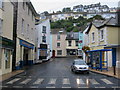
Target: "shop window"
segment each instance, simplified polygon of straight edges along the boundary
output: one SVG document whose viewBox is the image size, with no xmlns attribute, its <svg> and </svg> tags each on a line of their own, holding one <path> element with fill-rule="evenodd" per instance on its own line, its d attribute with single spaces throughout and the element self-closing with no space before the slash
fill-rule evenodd
<svg viewBox="0 0 120 90">
<path fill-rule="evenodd" d="M 10 50 L 5 50 L 5 54 L 4 52 L 5 56 L 5 67 L 6 69 L 10 68 Z"/>
<path fill-rule="evenodd" d="M 57 50 L 57 55 L 62 55 L 62 50 Z"/>
</svg>

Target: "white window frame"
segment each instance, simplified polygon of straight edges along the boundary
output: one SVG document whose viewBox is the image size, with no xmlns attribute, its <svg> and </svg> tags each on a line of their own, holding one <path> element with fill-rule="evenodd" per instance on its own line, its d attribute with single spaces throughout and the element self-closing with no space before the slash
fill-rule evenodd
<svg viewBox="0 0 120 90">
<path fill-rule="evenodd" d="M 104 29 L 100 30 L 100 41 L 104 41 L 104 30 L 102 30 Z"/>
</svg>

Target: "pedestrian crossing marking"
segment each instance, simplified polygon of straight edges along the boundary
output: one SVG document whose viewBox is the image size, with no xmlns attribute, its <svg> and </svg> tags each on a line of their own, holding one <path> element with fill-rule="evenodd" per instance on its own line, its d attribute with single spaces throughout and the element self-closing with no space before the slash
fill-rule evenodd
<svg viewBox="0 0 120 90">
<path fill-rule="evenodd" d="M 38 88 L 38 86 L 30 86 L 30 88 Z"/>
<path fill-rule="evenodd" d="M 68 78 L 64 78 L 63 80 L 63 84 L 70 84 L 70 82 Z"/>
<path fill-rule="evenodd" d="M 113 84 L 113 83 L 106 79 L 100 79 L 107 84 Z"/>
<path fill-rule="evenodd" d="M 8 82 L 6 83 L 8 84 L 12 84 L 17 81 L 21 79 L 20 78 L 16 78 Z"/>
<path fill-rule="evenodd" d="M 76 80 L 77 84 L 85 84 L 83 80 L 78 78 Z"/>
<path fill-rule="evenodd" d="M 32 80 L 30 79 L 26 79 L 19 84 L 26 84 L 30 81 Z"/>
<path fill-rule="evenodd" d="M 51 80 L 47 83 L 50 84 L 55 84 L 56 82 L 56 78 L 54 78 L 50 79 Z"/>
<path fill-rule="evenodd" d="M 51 87 L 45 87 L 48 88 L 56 88 L 53 86 Z"/>
<path fill-rule="evenodd" d="M 45 80 L 42 78 L 38 79 L 32 84 L 43 84 L 41 83 Z"/>
<path fill-rule="evenodd" d="M 61 87 L 64 88 L 72 88 L 70 87 Z"/>
<path fill-rule="evenodd" d="M 100 84 L 94 79 L 89 79 L 89 81 L 93 84 Z"/>
<path fill-rule="evenodd" d="M 13 86 L 13 88 L 24 88 L 21 86 Z"/>
<path fill-rule="evenodd" d="M 105 87 L 94 87 L 97 88 L 107 88 Z"/>
<path fill-rule="evenodd" d="M 80 88 L 89 88 L 87 87 L 77 87 Z"/>
</svg>

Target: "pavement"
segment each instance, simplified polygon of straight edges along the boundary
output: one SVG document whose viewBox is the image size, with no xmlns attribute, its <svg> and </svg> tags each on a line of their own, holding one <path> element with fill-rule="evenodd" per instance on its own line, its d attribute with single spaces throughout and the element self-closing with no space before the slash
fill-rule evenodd
<svg viewBox="0 0 120 90">
<path fill-rule="evenodd" d="M 120 79 L 120 68 L 116 68 L 116 75 L 114 75 L 113 67 L 109 67 L 107 72 L 106 70 L 100 71 L 95 69 L 91 69 L 90 67 L 90 71 L 95 72 L 100 74 L 104 74 L 105 75 L 114 77 Z"/>
<path fill-rule="evenodd" d="M 23 72 L 25 71 L 23 70 L 17 70 L 6 74 L 0 75 L 0 82 L 1 82 L 10 78 L 14 76 Z"/>
</svg>

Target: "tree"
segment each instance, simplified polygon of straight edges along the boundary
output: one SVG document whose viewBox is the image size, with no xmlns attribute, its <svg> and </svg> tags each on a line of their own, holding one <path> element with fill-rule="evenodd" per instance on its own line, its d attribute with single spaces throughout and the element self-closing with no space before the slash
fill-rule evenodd
<svg viewBox="0 0 120 90">
<path fill-rule="evenodd" d="M 63 8 L 62 12 L 70 12 L 71 10 L 71 8 L 69 7 L 65 8 Z"/>
</svg>

